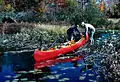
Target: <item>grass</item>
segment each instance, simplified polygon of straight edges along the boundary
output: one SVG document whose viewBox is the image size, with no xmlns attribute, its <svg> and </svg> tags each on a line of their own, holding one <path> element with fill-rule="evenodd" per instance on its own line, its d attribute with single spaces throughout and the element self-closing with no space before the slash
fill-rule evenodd
<svg viewBox="0 0 120 82">
<path fill-rule="evenodd" d="M 67 32 L 66 31 L 68 27 L 69 26 L 56 25 L 44 24 L 36 24 L 35 26 L 38 28 L 42 29 L 40 30 L 45 30 L 49 32 L 50 31 L 59 33 L 63 34 Z"/>
</svg>

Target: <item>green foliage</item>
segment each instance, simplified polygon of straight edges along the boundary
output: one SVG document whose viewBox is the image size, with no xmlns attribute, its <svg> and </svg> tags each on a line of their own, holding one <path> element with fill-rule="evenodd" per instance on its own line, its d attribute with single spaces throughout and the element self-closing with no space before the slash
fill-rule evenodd
<svg viewBox="0 0 120 82">
<path fill-rule="evenodd" d="M 19 33 L 14 34 L 10 34 L 0 35 L 1 40 L 0 41 L 0 51 L 10 51 L 15 50 L 13 51 L 17 50 L 34 49 L 44 47 L 42 46 L 46 45 L 48 49 L 49 45 L 50 47 L 53 42 L 57 40 L 56 44 L 57 43 L 65 42 L 66 38 L 65 31 L 61 26 L 61 30 L 60 28 L 55 29 L 57 28 L 44 28 L 45 26 L 44 24 L 44 27 L 38 28 L 29 28 L 29 25 L 27 28 L 24 26 L 22 26 L 20 31 L 19 32 Z"/>
<path fill-rule="evenodd" d="M 16 13 L 16 15 L 15 19 L 18 21 L 29 22 L 33 22 L 37 20 L 35 20 L 36 16 L 37 15 L 32 12 L 32 11 L 28 11 L 26 12 L 22 12 Z"/>
<path fill-rule="evenodd" d="M 0 4 L 4 3 L 3 2 L 3 0 L 0 0 Z"/>
<path fill-rule="evenodd" d="M 118 12 L 120 18 L 120 2 L 118 5 Z"/>
<path fill-rule="evenodd" d="M 0 23 L 2 23 L 1 19 L 2 21 L 2 18 L 6 17 L 10 17 L 15 19 L 16 15 L 16 12 L 15 14 L 12 10 L 11 12 L 0 12 Z"/>
<path fill-rule="evenodd" d="M 90 4 L 88 5 L 87 5 L 85 9 L 76 8 L 72 14 L 70 18 L 70 20 L 76 22 L 76 23 L 81 25 L 81 23 L 82 21 L 93 24 L 94 25 L 97 27 L 100 27 L 106 24 L 106 21 L 103 13 L 101 13 L 99 9 L 96 8 Z"/>
<path fill-rule="evenodd" d="M 69 23 L 74 22 L 79 24 L 80 26 L 81 24 L 81 22 L 84 21 L 84 22 L 93 24 L 96 27 L 100 27 L 107 26 L 108 24 L 107 20 L 105 18 L 104 14 L 100 12 L 99 8 L 97 8 L 93 5 L 91 3 L 87 3 L 89 4 L 85 6 L 87 7 L 83 8 L 79 7 L 77 2 L 73 0 L 66 0 L 67 7 L 63 8 L 54 8 L 51 10 L 48 11 L 50 12 L 41 13 L 43 12 L 36 12 L 33 7 L 33 10 L 30 10 L 19 12 L 14 13 L 13 11 L 14 16 L 15 14 L 14 18 L 18 21 L 29 22 L 52 22 L 50 21 L 55 22 L 64 21 Z M 30 3 L 30 1 L 27 2 L 26 0 L 26 3 Z M 30 4 L 28 7 L 29 9 Z M 33 3 L 32 5 L 34 6 Z"/>
<path fill-rule="evenodd" d="M 89 3 L 85 8 L 85 9 L 82 8 L 77 6 L 77 5 L 72 6 L 69 4 L 69 6 L 63 9 L 59 9 L 61 10 L 54 12 L 50 12 L 53 13 L 54 13 L 54 17 L 53 20 L 50 20 L 53 21 L 55 20 L 56 21 L 66 21 L 70 23 L 74 23 L 72 22 L 79 24 L 80 26 L 82 21 L 93 24 L 95 27 L 102 27 L 107 25 L 108 23 L 106 19 L 105 18 L 104 13 L 101 13 L 99 9 L 100 8 L 97 8 L 91 4 Z M 69 1 L 69 0 L 67 1 L 70 3 L 73 3 L 72 0 L 70 0 L 70 2 Z M 51 18 L 51 16 L 49 13 L 48 19 L 48 21 L 50 16 Z M 78 3 L 76 2 L 74 1 L 74 3 Z"/>
<path fill-rule="evenodd" d="M 78 4 L 79 3 L 74 0 L 65 0 L 65 4 L 66 2 L 67 6 L 72 7 L 76 7 Z"/>
</svg>

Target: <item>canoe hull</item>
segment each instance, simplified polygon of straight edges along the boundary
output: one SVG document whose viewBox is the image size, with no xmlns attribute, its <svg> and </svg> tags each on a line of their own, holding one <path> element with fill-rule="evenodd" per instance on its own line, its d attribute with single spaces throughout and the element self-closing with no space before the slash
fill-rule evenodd
<svg viewBox="0 0 120 82">
<path fill-rule="evenodd" d="M 86 33 L 86 39 L 84 38 L 80 39 L 79 41 L 74 44 L 70 46 L 65 47 L 55 50 L 41 51 L 37 49 L 34 51 L 34 57 L 35 61 L 40 61 L 47 60 L 52 58 L 56 58 L 58 56 L 62 54 L 63 55 L 76 49 L 80 47 L 85 44 L 88 40 L 88 33 Z"/>
</svg>

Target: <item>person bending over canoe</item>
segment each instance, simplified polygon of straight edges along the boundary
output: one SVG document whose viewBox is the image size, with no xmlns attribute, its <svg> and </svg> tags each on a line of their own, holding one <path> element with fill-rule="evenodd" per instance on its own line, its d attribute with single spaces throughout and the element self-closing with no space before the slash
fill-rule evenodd
<svg viewBox="0 0 120 82">
<path fill-rule="evenodd" d="M 70 41 L 74 39 L 76 40 L 74 41 L 78 41 L 80 39 L 80 35 L 82 35 L 78 29 L 78 27 L 76 23 L 72 25 L 71 26 L 71 27 L 67 29 L 68 40 Z"/>
<path fill-rule="evenodd" d="M 85 28 L 85 33 L 87 31 L 89 35 L 90 39 L 90 44 L 93 45 L 94 43 L 93 34 L 94 36 L 95 31 L 95 27 L 93 25 L 86 23 L 82 22 L 82 26 L 86 27 Z"/>
</svg>

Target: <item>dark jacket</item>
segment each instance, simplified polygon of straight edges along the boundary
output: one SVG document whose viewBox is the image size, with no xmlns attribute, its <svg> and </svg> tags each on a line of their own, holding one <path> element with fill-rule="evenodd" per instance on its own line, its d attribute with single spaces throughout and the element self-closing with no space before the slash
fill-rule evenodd
<svg viewBox="0 0 120 82">
<path fill-rule="evenodd" d="M 68 36 L 69 35 L 72 35 L 72 33 L 75 37 L 77 33 L 80 34 L 80 31 L 79 31 L 77 26 L 76 25 L 72 25 L 67 31 Z"/>
<path fill-rule="evenodd" d="M 80 35 L 80 31 L 78 29 L 77 25 L 73 25 L 67 30 L 68 40 L 71 40 L 72 36 L 74 37 L 75 41 L 77 41 L 81 38 L 79 37 Z"/>
</svg>

